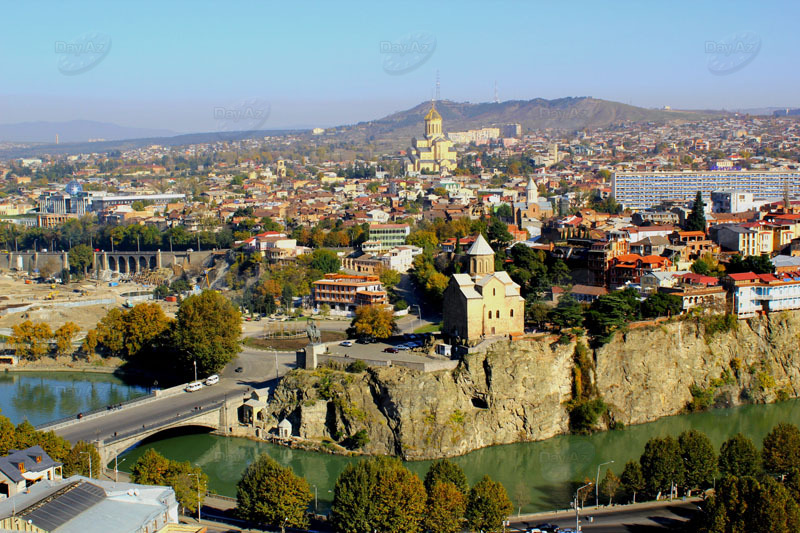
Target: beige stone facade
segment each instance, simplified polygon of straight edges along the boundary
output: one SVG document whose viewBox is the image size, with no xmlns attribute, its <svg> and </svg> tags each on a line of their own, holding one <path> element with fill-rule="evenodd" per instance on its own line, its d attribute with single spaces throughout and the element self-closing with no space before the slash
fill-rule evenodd
<svg viewBox="0 0 800 533">
<path fill-rule="evenodd" d="M 463 342 L 473 342 L 485 337 L 496 336 L 514 336 L 524 333 L 524 300 L 520 294 L 520 288 L 505 271 L 494 272 L 494 253 L 484 238 L 480 235 L 467 253 L 469 274 L 454 274 L 444 294 L 443 334 Z"/>
<path fill-rule="evenodd" d="M 406 172 L 430 172 L 453 171 L 457 164 L 457 155 L 452 142 L 442 131 L 442 117 L 433 106 L 424 119 L 425 125 L 425 135 L 422 139 L 412 138 L 412 146 L 408 152 L 408 158 L 406 165 Z"/>
</svg>

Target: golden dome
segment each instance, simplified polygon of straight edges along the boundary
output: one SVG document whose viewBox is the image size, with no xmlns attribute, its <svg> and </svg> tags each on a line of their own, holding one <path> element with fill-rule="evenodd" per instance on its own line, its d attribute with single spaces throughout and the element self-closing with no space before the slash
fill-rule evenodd
<svg viewBox="0 0 800 533">
<path fill-rule="evenodd" d="M 441 122 L 442 118 L 441 115 L 437 112 L 434 105 L 433 104 L 430 110 L 426 115 L 424 118 L 425 121 L 436 120 L 440 120 Z"/>
</svg>

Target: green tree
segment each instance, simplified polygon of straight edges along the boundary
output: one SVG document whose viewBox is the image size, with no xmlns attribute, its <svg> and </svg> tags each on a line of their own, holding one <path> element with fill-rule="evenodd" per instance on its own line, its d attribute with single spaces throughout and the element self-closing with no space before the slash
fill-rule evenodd
<svg viewBox="0 0 800 533">
<path fill-rule="evenodd" d="M 68 262 L 73 272 L 78 273 L 86 274 L 87 269 L 93 265 L 94 256 L 94 252 L 91 247 L 85 244 L 78 244 L 70 249 L 68 253 Z"/>
<path fill-rule="evenodd" d="M 398 459 L 389 457 L 376 457 L 348 465 L 338 478 L 335 487 L 331 515 L 331 520 L 335 529 L 343 533 L 369 533 L 376 530 L 386 533 L 415 533 L 420 530 L 425 511 L 426 497 L 424 486 L 417 476 L 404 467 Z"/>
<path fill-rule="evenodd" d="M 723 443 L 721 447 L 718 462 L 719 471 L 722 476 L 728 476 L 741 477 L 750 476 L 754 477 L 760 474 L 761 470 L 761 458 L 757 449 L 751 440 L 742 434 L 738 433 Z"/>
<path fill-rule="evenodd" d="M 513 237 L 509 231 L 507 226 L 503 221 L 496 217 L 492 217 L 487 229 L 487 239 L 494 249 L 496 250 L 507 247 L 513 240 Z"/>
<path fill-rule="evenodd" d="M 273 527 L 283 527 L 287 526 L 303 528 L 308 526 L 307 510 L 312 497 L 307 481 L 303 478 L 295 475 L 291 468 L 283 467 L 266 454 L 262 454 L 248 466 L 237 486 L 237 502 L 236 513 L 240 518 Z"/>
<path fill-rule="evenodd" d="M 644 452 L 640 459 L 643 474 L 648 492 L 654 496 L 661 492 L 668 491 L 673 486 L 683 486 L 685 470 L 679 444 L 674 438 L 668 436 L 663 438 L 653 437 L 646 443 Z"/>
<path fill-rule="evenodd" d="M 390 337 L 396 329 L 395 319 L 392 311 L 384 308 L 378 305 L 368 305 L 357 308 L 348 333 L 358 337 L 370 337 L 378 339 L 384 339 Z"/>
<path fill-rule="evenodd" d="M 469 487 L 466 476 L 462 468 L 457 464 L 445 458 L 434 461 L 431 465 L 425 477 L 424 484 L 427 492 L 430 493 L 434 485 L 440 482 L 447 482 L 451 483 L 460 491 L 465 495 L 469 492 Z"/>
<path fill-rule="evenodd" d="M 605 477 L 601 480 L 599 489 L 601 493 L 609 499 L 609 505 L 611 505 L 621 485 L 621 480 L 614 473 L 611 469 L 607 469 Z"/>
<path fill-rule="evenodd" d="M 681 313 L 683 303 L 681 297 L 674 294 L 655 292 L 646 298 L 641 304 L 641 312 L 644 317 L 651 318 L 662 316 L 673 316 Z"/>
<path fill-rule="evenodd" d="M 768 254 L 753 256 L 742 257 L 741 255 L 737 254 L 731 257 L 725 268 L 726 273 L 734 273 L 753 272 L 757 274 L 770 274 L 775 272 L 775 267 L 772 263 Z"/>
<path fill-rule="evenodd" d="M 684 484 L 687 489 L 703 489 L 712 486 L 716 471 L 717 459 L 714 447 L 709 438 L 703 433 L 694 429 L 682 432 L 679 436 L 678 441 L 685 471 Z"/>
<path fill-rule="evenodd" d="M 154 485 L 164 484 L 167 475 L 170 467 L 170 460 L 160 454 L 152 449 L 148 449 L 131 467 L 131 480 L 135 483 Z"/>
<path fill-rule="evenodd" d="M 102 466 L 102 460 L 96 448 L 93 444 L 82 441 L 78 441 L 68 453 L 63 465 L 64 477 L 79 474 L 90 478 L 99 479 L 100 473 Z M 91 473 L 89 470 L 90 461 L 88 457 L 91 457 Z"/>
<path fill-rule="evenodd" d="M 183 301 L 177 313 L 173 339 L 175 348 L 181 356 L 186 368 L 196 359 L 199 373 L 205 375 L 217 373 L 235 357 L 241 349 L 239 337 L 241 333 L 241 315 L 234 305 L 221 294 L 215 291 L 206 290 L 199 294 L 190 296 Z"/>
<path fill-rule="evenodd" d="M 469 494 L 465 516 L 469 527 L 474 531 L 495 532 L 503 531 L 503 521 L 513 512 L 513 506 L 502 483 L 493 481 L 488 475 L 484 475 L 482 479 L 472 487 Z"/>
<path fill-rule="evenodd" d="M 766 472 L 776 475 L 783 475 L 794 469 L 800 469 L 800 430 L 795 424 L 780 423 L 771 430 L 764 439 L 762 450 L 763 465 Z"/>
<path fill-rule="evenodd" d="M 697 191 L 696 197 L 691 211 L 686 220 L 685 227 L 687 231 L 701 231 L 705 232 L 706 230 L 705 205 L 700 191 Z"/>
<path fill-rule="evenodd" d="M 172 487 L 175 492 L 178 503 L 188 512 L 194 512 L 201 503 L 207 489 L 208 479 L 206 474 L 198 467 L 193 467 L 188 461 L 184 462 L 174 461 L 166 458 L 154 450 L 150 449 L 137 460 L 131 467 L 131 479 L 134 483 L 150 485 L 166 485 Z"/>
<path fill-rule="evenodd" d="M 456 533 L 462 531 L 464 518 L 466 510 L 466 495 L 450 481 L 437 481 L 428 491 L 428 497 L 425 515 L 424 528 L 429 531 L 440 533 Z"/>
<path fill-rule="evenodd" d="M 645 481 L 641 466 L 638 461 L 627 461 L 620 479 L 623 490 L 632 497 L 633 504 L 636 502 L 636 494 L 646 489 Z"/>
<path fill-rule="evenodd" d="M 559 298 L 557 306 L 549 313 L 549 321 L 555 326 L 559 328 L 570 328 L 582 326 L 584 320 L 583 313 L 583 309 L 580 303 L 570 294 L 565 294 Z"/>
<path fill-rule="evenodd" d="M 323 249 L 317 249 L 312 252 L 310 264 L 311 268 L 315 269 L 323 273 L 333 273 L 338 272 L 341 266 L 341 263 L 336 253 L 331 250 Z"/>
<path fill-rule="evenodd" d="M 409 235 L 406 239 L 407 244 L 417 246 L 428 252 L 433 252 L 439 244 L 439 241 L 435 232 L 424 230 L 418 230 L 409 234 Z"/>
<path fill-rule="evenodd" d="M 380 270 L 379 278 L 384 287 L 388 290 L 392 289 L 401 281 L 401 277 L 400 273 L 392 269 L 385 268 Z"/>
</svg>

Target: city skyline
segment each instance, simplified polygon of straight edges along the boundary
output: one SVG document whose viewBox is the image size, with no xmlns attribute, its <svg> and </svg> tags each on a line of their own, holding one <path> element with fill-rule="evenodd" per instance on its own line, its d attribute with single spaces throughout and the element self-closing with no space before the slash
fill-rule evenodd
<svg viewBox="0 0 800 533">
<path fill-rule="evenodd" d="M 240 129 L 231 114 L 249 103 L 261 114 L 250 122 L 260 129 L 341 125 L 379 118 L 434 97 L 437 77 L 441 82 L 441 99 L 480 102 L 575 96 L 587 96 L 649 108 L 667 106 L 683 109 L 734 109 L 800 105 L 792 89 L 799 77 L 790 67 L 800 39 L 789 27 L 799 7 L 780 1 L 755 11 L 743 2 L 730 2 L 723 7 L 678 2 L 668 13 L 660 6 L 617 1 L 613 8 L 576 1 L 568 8 L 548 4 L 494 3 L 490 6 L 474 3 L 429 5 L 416 2 L 401 4 L 352 3 L 345 6 L 309 2 L 290 5 L 242 2 L 224 8 L 208 2 L 157 4 L 149 3 L 110 5 L 85 2 L 39 9 L 20 4 L 6 8 L 8 20 L 37 20 L 37 24 L 10 25 L 0 39 L 5 52 L 0 58 L 4 73 L 13 73 L 0 88 L 0 122 L 96 120 L 133 127 L 170 129 L 178 133 Z"/>
</svg>

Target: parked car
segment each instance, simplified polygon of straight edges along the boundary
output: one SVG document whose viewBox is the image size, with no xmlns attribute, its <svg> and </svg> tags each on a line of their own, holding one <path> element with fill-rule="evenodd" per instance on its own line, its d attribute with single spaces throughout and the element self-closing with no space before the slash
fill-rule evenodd
<svg viewBox="0 0 800 533">
<path fill-rule="evenodd" d="M 347 340 L 340 342 L 340 346 L 349 347 L 353 346 L 353 342 L 348 340 Z"/>
<path fill-rule="evenodd" d="M 189 383 L 185 388 L 185 392 L 193 392 L 198 391 L 203 388 L 203 383 L 199 381 Z"/>
<path fill-rule="evenodd" d="M 236 367 L 235 372 L 237 373 L 239 373 L 243 372 L 243 367 L 239 366 L 240 367 Z"/>
<path fill-rule="evenodd" d="M 557 531 L 558 530 L 558 526 L 548 523 L 544 523 L 537 525 L 534 529 L 534 530 L 538 530 L 542 532 L 548 533 L 552 533 Z"/>
<path fill-rule="evenodd" d="M 398 353 L 398 349 L 393 347 L 388 347 L 384 349 L 383 352 L 390 353 Z"/>
<path fill-rule="evenodd" d="M 220 379 L 218 375 L 214 374 L 215 375 L 208 376 L 205 381 L 205 385 L 207 386 L 211 386 L 218 383 Z"/>
</svg>

